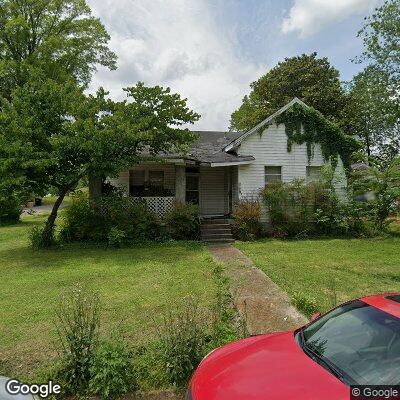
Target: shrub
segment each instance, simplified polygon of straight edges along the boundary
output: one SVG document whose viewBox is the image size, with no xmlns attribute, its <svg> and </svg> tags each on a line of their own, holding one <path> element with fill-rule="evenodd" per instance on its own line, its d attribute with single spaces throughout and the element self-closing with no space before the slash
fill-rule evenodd
<svg viewBox="0 0 400 400">
<path fill-rule="evenodd" d="M 118 343 L 102 342 L 94 354 L 90 369 L 90 390 L 91 394 L 100 396 L 104 399 L 116 399 L 121 397 L 129 392 L 133 391 L 136 387 L 132 361 L 132 354 L 123 342 Z"/>
<path fill-rule="evenodd" d="M 199 364 L 205 354 L 205 340 L 206 338 L 204 326 L 200 320 L 197 303 L 189 301 L 184 309 L 175 313 L 170 312 L 165 316 L 160 338 L 161 356 L 163 360 L 167 374 L 168 379 L 170 384 L 179 387 L 184 387 Z"/>
<path fill-rule="evenodd" d="M 15 193 L 11 187 L 0 187 L 0 224 L 14 223 L 19 221 L 22 210 L 23 201 L 22 197 Z"/>
<path fill-rule="evenodd" d="M 248 241 L 253 240 L 259 238 L 262 234 L 262 228 L 260 220 L 261 218 L 261 206 L 259 202 L 260 201 L 244 200 L 235 206 L 234 217 L 235 220 L 233 228 L 234 233 L 237 238 L 244 241 Z"/>
<path fill-rule="evenodd" d="M 180 240 L 184 240 L 197 239 L 199 236 L 199 219 L 198 206 L 191 204 L 187 204 L 175 203 L 173 210 L 168 213 L 165 220 L 167 226 L 167 230 L 170 236 L 174 239 Z"/>
<path fill-rule="evenodd" d="M 108 235 L 108 243 L 110 246 L 118 248 L 119 247 L 126 241 L 126 233 L 118 228 L 112 227 L 109 232 Z"/>
<path fill-rule="evenodd" d="M 56 323 L 58 336 L 61 348 L 61 353 L 62 359 L 59 370 L 56 373 L 56 379 L 62 383 L 65 394 L 85 394 L 88 390 L 91 377 L 91 369 L 98 343 L 99 333 L 99 304 L 98 295 L 86 293 L 80 288 L 75 288 L 61 299 L 58 309 L 56 313 L 57 319 Z"/>
<path fill-rule="evenodd" d="M 144 203 L 134 201 L 132 198 L 124 196 L 119 192 L 99 197 L 96 201 L 90 204 L 87 194 L 80 194 L 74 197 L 72 205 L 66 211 L 64 220 L 64 224 L 61 234 L 62 238 L 67 241 L 81 241 L 100 242 L 107 243 L 113 246 L 119 246 L 125 243 L 153 240 L 161 236 L 161 224 L 156 215 L 150 212 Z"/>
<path fill-rule="evenodd" d="M 43 238 L 43 232 L 44 226 L 42 225 L 37 225 L 33 227 L 32 227 L 30 231 L 29 232 L 29 241 L 31 246 L 34 250 L 45 249 L 43 248 L 48 248 L 57 244 L 54 233 L 54 226 L 51 233 L 50 238 L 50 242 L 46 239 Z"/>
<path fill-rule="evenodd" d="M 310 318 L 313 313 L 318 312 L 318 308 L 316 299 L 313 297 L 308 296 L 301 293 L 295 293 L 292 297 L 292 301 L 295 306 L 305 315 Z"/>
</svg>

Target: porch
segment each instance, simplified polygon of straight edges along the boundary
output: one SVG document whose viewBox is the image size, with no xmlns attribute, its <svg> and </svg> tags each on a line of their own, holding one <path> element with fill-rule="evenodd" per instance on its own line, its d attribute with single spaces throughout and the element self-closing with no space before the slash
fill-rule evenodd
<svg viewBox="0 0 400 400">
<path fill-rule="evenodd" d="M 238 197 L 238 165 L 213 166 L 209 165 L 199 165 L 186 163 L 182 164 L 172 163 L 147 163 L 135 166 L 127 171 L 123 171 L 118 178 L 109 180 L 113 185 L 122 188 L 128 195 L 145 201 L 150 209 L 162 218 L 173 206 L 175 202 L 196 204 L 199 208 L 200 218 L 225 217 L 230 216 Z"/>
</svg>

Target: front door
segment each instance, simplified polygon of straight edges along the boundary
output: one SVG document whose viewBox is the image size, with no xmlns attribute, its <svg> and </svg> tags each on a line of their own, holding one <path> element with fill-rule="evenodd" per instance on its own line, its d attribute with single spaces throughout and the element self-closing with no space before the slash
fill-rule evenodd
<svg viewBox="0 0 400 400">
<path fill-rule="evenodd" d="M 222 216 L 228 213 L 228 186 L 224 167 L 201 167 L 200 172 L 200 212 L 202 216 Z"/>
</svg>

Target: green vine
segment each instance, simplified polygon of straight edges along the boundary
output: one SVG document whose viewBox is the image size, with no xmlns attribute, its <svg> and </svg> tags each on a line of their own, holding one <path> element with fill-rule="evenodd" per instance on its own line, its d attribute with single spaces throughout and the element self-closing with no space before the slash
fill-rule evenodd
<svg viewBox="0 0 400 400">
<path fill-rule="evenodd" d="M 328 120 L 318 111 L 311 107 L 305 107 L 299 104 L 295 104 L 277 118 L 276 122 L 285 124 L 286 133 L 288 138 L 287 145 L 288 151 L 291 152 L 293 143 L 300 145 L 306 143 L 307 149 L 308 162 L 312 160 L 315 143 L 321 144 L 322 154 L 325 161 L 330 161 L 333 167 L 336 168 L 338 161 L 338 156 L 340 156 L 346 169 L 349 170 L 351 162 L 351 154 L 360 148 L 359 143 L 353 138 L 347 135 L 334 123 Z"/>
</svg>

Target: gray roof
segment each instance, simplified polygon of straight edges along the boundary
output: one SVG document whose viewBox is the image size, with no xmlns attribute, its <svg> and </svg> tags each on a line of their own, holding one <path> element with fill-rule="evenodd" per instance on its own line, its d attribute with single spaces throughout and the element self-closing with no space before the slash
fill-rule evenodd
<svg viewBox="0 0 400 400">
<path fill-rule="evenodd" d="M 193 159 L 200 162 L 209 163 L 223 163 L 253 161 L 255 157 L 249 156 L 243 156 L 225 152 L 224 149 L 229 143 L 241 136 L 242 133 L 238 132 L 205 131 L 196 131 L 195 133 L 199 136 L 198 140 L 190 147 L 187 158 Z"/>
<path fill-rule="evenodd" d="M 190 146 L 189 150 L 186 155 L 169 154 L 163 157 L 171 159 L 176 158 L 183 158 L 194 162 L 210 164 L 215 163 L 232 163 L 249 162 L 254 161 L 254 157 L 250 155 L 238 155 L 233 152 L 227 152 L 224 150 L 227 145 L 242 135 L 241 132 L 204 131 L 194 131 L 194 133 L 198 135 L 198 139 Z"/>
</svg>

